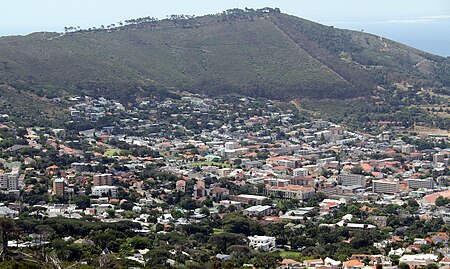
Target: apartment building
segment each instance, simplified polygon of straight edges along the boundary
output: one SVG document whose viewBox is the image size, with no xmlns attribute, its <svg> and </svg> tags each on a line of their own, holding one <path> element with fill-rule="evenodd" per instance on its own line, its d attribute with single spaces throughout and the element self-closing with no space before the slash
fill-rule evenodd
<svg viewBox="0 0 450 269">
<path fill-rule="evenodd" d="M 339 176 L 339 180 L 343 186 L 360 186 L 364 188 L 366 187 L 366 180 L 364 176 L 363 175 L 355 174 L 344 174 L 346 175 L 341 175 Z"/>
<path fill-rule="evenodd" d="M 19 174 L 17 173 L 7 173 L 3 174 L 0 174 L 0 189 L 3 190 L 18 190 L 19 188 Z"/>
<path fill-rule="evenodd" d="M 409 188 L 412 189 L 426 188 L 427 189 L 433 189 L 435 185 L 434 181 L 432 178 L 428 178 L 426 179 L 408 179 L 407 182 Z"/>
<path fill-rule="evenodd" d="M 397 179 L 390 180 L 384 179 L 380 180 L 373 180 L 372 183 L 373 192 L 376 193 L 395 194 L 399 192 L 399 180 Z"/>
<path fill-rule="evenodd" d="M 106 185 L 111 186 L 112 184 L 112 174 L 98 174 L 93 176 L 93 185 L 96 186 L 104 186 Z"/>
<path fill-rule="evenodd" d="M 61 196 L 64 196 L 65 192 L 65 186 L 66 182 L 64 178 L 57 178 L 53 180 L 53 194 Z"/>
<path fill-rule="evenodd" d="M 282 187 L 266 185 L 265 192 L 266 195 L 268 196 L 272 195 L 283 199 L 294 199 L 305 200 L 313 196 L 315 192 L 314 188 L 294 185 L 290 185 Z"/>
</svg>

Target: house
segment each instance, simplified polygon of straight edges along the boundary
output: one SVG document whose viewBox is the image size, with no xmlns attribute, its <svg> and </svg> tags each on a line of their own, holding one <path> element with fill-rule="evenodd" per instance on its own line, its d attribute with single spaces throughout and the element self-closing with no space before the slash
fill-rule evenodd
<svg viewBox="0 0 450 269">
<path fill-rule="evenodd" d="M 306 260 L 305 259 L 303 263 L 305 267 L 314 267 L 324 265 L 324 261 L 320 258 L 321 259 L 316 259 Z"/>
<path fill-rule="evenodd" d="M 424 266 L 430 264 L 436 263 L 438 259 L 438 256 L 433 254 L 412 254 L 408 255 L 403 255 L 399 260 L 400 263 L 405 263 L 411 266 Z"/>
<path fill-rule="evenodd" d="M 255 205 L 257 206 L 252 206 L 246 209 L 245 208 L 243 212 L 245 215 L 254 216 L 265 216 L 269 215 L 271 210 L 271 206 L 265 205 L 267 206 L 259 205 Z"/>
<path fill-rule="evenodd" d="M 310 176 L 296 176 L 294 177 L 289 179 L 290 182 L 288 183 L 291 185 L 296 185 L 310 187 L 314 187 L 315 183 L 315 179 Z"/>
<path fill-rule="evenodd" d="M 431 237 L 433 244 L 441 243 L 446 244 L 448 244 L 448 237 L 445 233 L 441 233 L 437 235 Z"/>
<path fill-rule="evenodd" d="M 276 247 L 276 239 L 275 237 L 265 236 L 260 236 L 256 235 L 254 236 L 250 236 L 248 237 L 249 241 L 249 246 L 250 248 L 259 249 L 263 251 L 271 251 L 275 249 Z"/>
<path fill-rule="evenodd" d="M 171 214 L 163 214 L 163 215 L 157 218 L 157 223 L 163 224 L 167 224 L 173 222 L 174 220 L 174 219 Z"/>
<path fill-rule="evenodd" d="M 90 195 L 94 196 L 105 197 L 103 196 L 112 197 L 116 197 L 117 189 L 117 187 L 115 186 L 109 186 L 103 185 L 105 186 L 94 186 L 92 189 L 92 194 Z"/>
<path fill-rule="evenodd" d="M 340 267 L 341 263 L 342 262 L 338 261 L 332 259 L 328 257 L 324 259 L 324 263 L 325 265 L 330 267 L 332 268 L 336 268 Z"/>
<path fill-rule="evenodd" d="M 360 269 L 364 267 L 364 264 L 361 262 L 357 260 L 350 260 L 343 263 L 343 269 Z"/>
<path fill-rule="evenodd" d="M 276 166 L 274 167 L 273 168 L 274 172 L 278 174 L 286 175 L 290 173 L 290 171 L 289 167 L 285 166 Z"/>
<path fill-rule="evenodd" d="M 286 213 L 280 216 L 281 219 L 300 220 L 304 219 L 308 213 L 314 210 L 314 207 L 302 207 L 304 208 L 300 208 L 292 210 L 287 211 Z"/>
<path fill-rule="evenodd" d="M 49 175 L 57 175 L 59 167 L 57 165 L 53 165 L 46 168 L 46 173 Z"/>
<path fill-rule="evenodd" d="M 184 180 L 178 180 L 176 183 L 176 190 L 181 192 L 185 192 L 186 188 L 186 181 Z"/>
<path fill-rule="evenodd" d="M 407 250 L 404 248 L 399 248 L 395 250 L 391 248 L 391 249 L 388 253 L 389 256 L 392 255 L 402 256 L 405 252 Z"/>
<path fill-rule="evenodd" d="M 223 198 L 228 196 L 229 194 L 229 190 L 225 188 L 217 187 L 213 187 L 215 188 L 211 188 L 209 192 L 209 195 L 214 198 Z"/>
<path fill-rule="evenodd" d="M 371 216 L 366 220 L 373 222 L 376 226 L 380 228 L 385 227 L 387 226 L 387 222 L 388 218 L 385 216 Z"/>
<path fill-rule="evenodd" d="M 439 267 L 449 267 L 450 265 L 450 259 L 449 257 L 445 257 L 440 261 L 439 262 Z"/>
<path fill-rule="evenodd" d="M 293 199 L 295 198 L 301 200 L 305 200 L 313 196 L 315 192 L 314 188 L 294 185 L 290 185 L 282 187 L 281 187 L 266 185 L 265 192 L 267 196 L 274 195 L 276 196 L 274 197 L 280 197 L 284 199 Z"/>
<path fill-rule="evenodd" d="M 207 195 L 206 187 L 205 186 L 205 182 L 202 180 L 198 180 L 196 184 L 195 186 L 194 184 L 194 196 L 198 198 L 201 197 L 203 197 Z"/>
<path fill-rule="evenodd" d="M 242 208 L 242 203 L 240 202 L 228 200 L 221 200 L 219 203 L 219 205 L 223 206 L 227 208 L 227 207 L 232 206 L 236 209 L 240 211 Z"/>
<path fill-rule="evenodd" d="M 227 261 L 233 257 L 231 255 L 223 254 L 218 254 L 217 253 L 216 258 L 223 261 Z"/>
<path fill-rule="evenodd" d="M 421 238 L 415 238 L 414 241 L 413 245 L 421 246 L 422 245 L 431 245 L 432 243 L 432 241 L 430 239 L 426 238 L 425 239 Z"/>
<path fill-rule="evenodd" d="M 243 204 L 256 205 L 260 205 L 268 197 L 257 195 L 241 194 L 239 195 L 230 195 L 229 198 L 232 202 L 233 201 L 239 202 Z"/>
<path fill-rule="evenodd" d="M 282 269 L 299 269 L 303 267 L 303 265 L 302 263 L 292 259 L 283 259 L 280 263 L 280 267 L 277 268 Z"/>
<path fill-rule="evenodd" d="M 3 206 L 1 206 L 0 209 L 0 218 L 14 218 L 18 216 L 19 214 L 19 212 L 15 210 L 13 210 L 7 207 Z"/>
<path fill-rule="evenodd" d="M 392 264 L 391 260 L 387 257 L 383 255 L 377 255 L 357 254 L 353 254 L 350 259 L 353 260 L 357 260 L 364 263 L 364 262 L 368 263 L 367 262 L 371 265 L 377 265 L 388 266 L 392 266 Z"/>
</svg>

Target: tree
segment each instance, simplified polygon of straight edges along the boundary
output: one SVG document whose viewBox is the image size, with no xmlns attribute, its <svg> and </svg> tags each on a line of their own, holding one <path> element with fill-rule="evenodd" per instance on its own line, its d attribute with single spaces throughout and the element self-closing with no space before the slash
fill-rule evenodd
<svg viewBox="0 0 450 269">
<path fill-rule="evenodd" d="M 412 198 L 411 198 L 407 200 L 407 204 L 409 207 L 413 207 L 418 208 L 419 206 L 418 202 L 414 199 Z M 442 197 L 441 195 L 440 197 Z"/>
<path fill-rule="evenodd" d="M 234 257 L 239 259 L 240 258 L 246 257 L 251 253 L 251 249 L 247 246 L 243 245 L 231 245 L 231 246 L 227 248 L 227 252 L 231 254 Z"/>
<path fill-rule="evenodd" d="M 120 208 L 124 210 L 129 211 L 133 209 L 134 203 L 133 203 L 129 201 L 127 201 L 123 202 L 120 206 Z"/>
<path fill-rule="evenodd" d="M 271 206 L 273 203 L 272 199 L 267 198 L 262 201 L 262 205 L 267 205 Z"/>
<path fill-rule="evenodd" d="M 448 204 L 449 202 L 450 204 L 450 199 L 442 197 L 443 196 L 438 196 L 440 197 L 436 198 L 435 203 L 436 206 L 444 206 Z"/>
<path fill-rule="evenodd" d="M 356 249 L 371 245 L 373 243 L 370 239 L 367 233 L 360 232 L 356 232 L 354 235 L 354 237 L 351 242 L 352 247 Z"/>
<path fill-rule="evenodd" d="M 364 171 L 361 166 L 357 165 L 359 166 L 356 166 L 351 169 L 351 173 L 354 174 L 358 174 L 362 175 L 364 172 Z"/>
<path fill-rule="evenodd" d="M 261 253 L 255 257 L 255 260 L 254 265 L 258 268 L 262 268 L 267 269 L 276 268 L 279 261 L 281 261 L 281 258 L 279 254 L 277 253 Z"/>
<path fill-rule="evenodd" d="M 78 196 L 73 198 L 73 201 L 78 208 L 84 209 L 89 208 L 91 204 L 90 201 L 90 197 L 88 196 Z"/>
<path fill-rule="evenodd" d="M 399 263 L 400 256 L 396 255 L 389 255 L 389 257 L 393 263 L 395 265 Z"/>
<path fill-rule="evenodd" d="M 39 225 L 35 227 L 35 229 L 39 235 L 40 239 L 40 244 L 42 255 L 45 256 L 45 244 L 44 242 L 48 240 L 55 234 L 55 230 L 51 227 L 47 225 Z"/>
<path fill-rule="evenodd" d="M 208 216 L 210 215 L 210 211 L 207 207 L 203 207 L 200 209 L 200 213 L 205 215 Z"/>
<path fill-rule="evenodd" d="M 98 263 L 99 268 L 105 269 L 114 268 L 118 268 L 118 262 L 116 258 L 111 256 L 112 255 L 103 255 L 99 256 L 97 261 Z"/>
<path fill-rule="evenodd" d="M 183 209 L 188 210 L 193 210 L 199 207 L 199 203 L 191 198 L 192 197 L 183 197 L 181 200 L 180 205 Z"/>
<path fill-rule="evenodd" d="M 0 218 L 0 228 L 2 244 L 2 253 L 6 253 L 7 251 L 9 237 L 14 233 L 16 229 L 16 225 L 14 221 L 14 220 L 6 218 Z"/>
<path fill-rule="evenodd" d="M 213 205 L 213 201 L 210 199 L 209 198 L 205 199 L 203 202 L 202 200 L 202 205 L 206 206 L 207 207 L 212 207 Z"/>
<path fill-rule="evenodd" d="M 437 264 L 433 263 L 431 264 L 429 264 L 422 268 L 427 269 L 438 269 L 439 268 Z"/>
<path fill-rule="evenodd" d="M 246 237 L 240 234 L 227 233 L 223 233 L 221 234 L 214 234 L 210 237 L 209 242 L 212 245 L 220 252 L 224 252 L 228 249 L 227 248 L 233 245 L 246 245 Z"/>
<path fill-rule="evenodd" d="M 165 265 L 167 260 L 169 257 L 169 251 L 164 249 L 159 248 L 155 248 L 151 250 L 146 254 L 144 255 L 145 259 L 149 261 L 148 262 L 147 266 L 149 266 L 153 268 L 153 266 L 161 265 Z"/>
<path fill-rule="evenodd" d="M 108 209 L 106 212 L 108 213 L 108 217 L 110 218 L 114 218 L 115 216 L 115 210 L 113 209 Z"/>
<path fill-rule="evenodd" d="M 260 235 L 263 233 L 261 225 L 257 222 L 243 215 L 238 214 L 234 213 L 229 213 L 231 214 L 226 214 L 223 218 L 224 227 L 225 231 L 232 233 L 239 234 L 244 234 L 248 236 L 251 235 Z"/>
</svg>

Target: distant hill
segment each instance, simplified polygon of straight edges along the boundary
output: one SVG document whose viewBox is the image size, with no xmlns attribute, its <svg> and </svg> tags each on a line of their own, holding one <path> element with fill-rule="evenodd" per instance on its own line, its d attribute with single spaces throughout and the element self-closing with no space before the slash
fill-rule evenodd
<svg viewBox="0 0 450 269">
<path fill-rule="evenodd" d="M 78 94 L 101 95 L 127 101 L 133 101 L 135 97 L 148 95 L 156 91 L 181 90 L 206 93 L 212 95 L 232 93 L 289 100 L 302 97 L 317 98 L 348 98 L 371 95 L 377 85 L 388 85 L 394 82 L 407 81 L 422 85 L 450 85 L 450 71 L 448 59 L 430 54 L 387 39 L 366 33 L 333 28 L 281 13 L 276 9 L 266 9 L 229 10 L 220 14 L 197 17 L 175 16 L 165 20 L 155 20 L 151 18 L 142 18 L 128 21 L 126 25 L 97 29 L 80 30 L 64 33 L 36 33 L 26 36 L 0 37 L 0 83 L 9 85 L 17 89 L 30 91 L 40 96 L 56 97 L 68 94 Z"/>
</svg>

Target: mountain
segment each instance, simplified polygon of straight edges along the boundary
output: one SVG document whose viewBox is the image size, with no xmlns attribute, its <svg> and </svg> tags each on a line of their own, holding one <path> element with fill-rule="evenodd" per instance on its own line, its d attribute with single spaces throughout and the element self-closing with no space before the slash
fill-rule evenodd
<svg viewBox="0 0 450 269">
<path fill-rule="evenodd" d="M 129 21 L 124 25 L 73 31 L 71 27 L 65 34 L 41 32 L 25 36 L 13 36 L 0 38 L 0 83 L 41 96 L 56 97 L 72 94 L 102 95 L 129 102 L 138 97 L 168 90 L 181 90 L 204 93 L 212 95 L 232 93 L 289 100 L 304 97 L 321 99 L 326 98 L 348 98 L 371 95 L 377 86 L 406 81 L 420 85 L 435 86 L 450 85 L 450 71 L 448 59 L 427 53 L 384 38 L 366 33 L 333 28 L 282 13 L 277 9 L 264 8 L 258 10 L 248 9 L 244 10 L 234 9 L 218 14 L 195 17 L 179 15 L 163 20 L 144 18 Z"/>
</svg>

